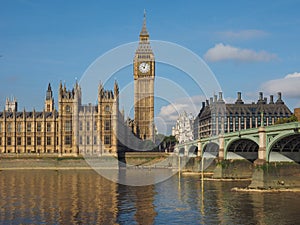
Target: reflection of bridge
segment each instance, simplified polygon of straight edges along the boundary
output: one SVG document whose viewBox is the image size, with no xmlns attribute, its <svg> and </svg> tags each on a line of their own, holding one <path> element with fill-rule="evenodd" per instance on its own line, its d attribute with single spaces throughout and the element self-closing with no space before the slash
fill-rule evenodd
<svg viewBox="0 0 300 225">
<path fill-rule="evenodd" d="M 241 159 L 243 158 L 252 161 L 262 162 L 283 161 L 291 161 L 300 162 L 300 122 L 292 122 L 294 123 L 289 123 L 256 128 L 223 134 L 218 136 L 201 139 L 179 144 L 175 147 L 175 152 L 180 155 L 189 156 L 201 156 L 205 153 L 209 153 L 221 159 Z"/>
</svg>

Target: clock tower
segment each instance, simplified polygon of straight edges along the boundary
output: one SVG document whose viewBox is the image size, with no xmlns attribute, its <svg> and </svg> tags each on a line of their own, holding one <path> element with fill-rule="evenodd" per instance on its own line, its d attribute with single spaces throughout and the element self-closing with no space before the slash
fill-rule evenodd
<svg viewBox="0 0 300 225">
<path fill-rule="evenodd" d="M 142 29 L 139 36 L 139 44 L 135 54 L 133 65 L 134 77 L 134 121 L 135 125 L 134 128 L 134 132 L 137 136 L 143 140 L 150 140 L 154 141 L 154 89 L 155 67 L 155 62 L 154 55 L 151 48 L 149 38 L 149 34 L 146 27 L 146 15 L 144 11 L 144 19 Z"/>
</svg>

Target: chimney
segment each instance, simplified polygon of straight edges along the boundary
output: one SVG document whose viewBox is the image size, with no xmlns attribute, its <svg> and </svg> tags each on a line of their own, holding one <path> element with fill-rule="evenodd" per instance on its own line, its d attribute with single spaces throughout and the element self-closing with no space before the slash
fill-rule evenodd
<svg viewBox="0 0 300 225">
<path fill-rule="evenodd" d="M 206 100 L 206 106 L 209 106 L 209 100 Z"/>
<path fill-rule="evenodd" d="M 274 104 L 274 96 L 272 95 L 270 95 L 270 100 L 269 104 Z"/>
<path fill-rule="evenodd" d="M 279 92 L 277 93 L 278 97 L 278 100 L 277 98 L 276 104 L 281 104 L 285 103 L 282 101 L 282 97 L 281 92 Z"/>
<path fill-rule="evenodd" d="M 214 95 L 214 102 L 217 102 L 217 95 Z"/>
<path fill-rule="evenodd" d="M 219 101 L 222 101 L 223 100 L 222 93 L 223 92 L 219 92 Z"/>
<path fill-rule="evenodd" d="M 267 104 L 267 97 L 264 98 L 264 103 Z"/>
<path fill-rule="evenodd" d="M 278 100 L 282 100 L 282 97 L 281 92 L 278 92 Z"/>
<path fill-rule="evenodd" d="M 211 96 L 210 101 L 210 105 L 214 104 L 213 103 L 213 98 Z"/>
<path fill-rule="evenodd" d="M 205 108 L 205 102 L 202 102 L 202 108 Z"/>
<path fill-rule="evenodd" d="M 244 102 L 242 100 L 241 96 L 241 92 L 237 92 L 237 99 L 235 103 L 236 104 L 244 104 Z"/>
<path fill-rule="evenodd" d="M 259 92 L 259 98 L 257 103 L 260 104 L 258 103 L 263 103 L 264 105 L 265 101 L 264 103 L 265 100 L 263 98 L 263 92 Z"/>
<path fill-rule="evenodd" d="M 263 92 L 259 92 L 259 100 L 263 100 Z"/>
<path fill-rule="evenodd" d="M 241 92 L 237 92 L 237 100 L 241 100 Z"/>
</svg>

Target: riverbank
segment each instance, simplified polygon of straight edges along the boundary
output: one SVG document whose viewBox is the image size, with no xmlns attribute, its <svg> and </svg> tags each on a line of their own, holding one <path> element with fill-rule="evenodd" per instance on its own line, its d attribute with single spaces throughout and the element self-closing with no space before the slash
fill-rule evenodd
<svg viewBox="0 0 300 225">
<path fill-rule="evenodd" d="M 60 157 L 56 155 L 4 155 L 0 156 L 0 170 L 78 170 L 99 169 L 97 168 L 106 169 L 119 169 L 119 163 L 126 163 L 126 167 L 129 168 L 170 168 L 172 167 L 172 158 L 168 157 L 169 155 L 165 154 L 155 153 L 137 154 L 139 153 L 127 153 L 120 159 L 116 156 L 112 155 L 94 156 L 66 156 Z"/>
<path fill-rule="evenodd" d="M 90 165 L 91 161 L 84 158 L 80 156 L 76 157 L 26 157 L 18 157 L 0 158 L 0 170 L 81 170 L 94 169 Z M 116 167 L 114 161 L 118 162 L 117 159 L 112 157 L 103 157 L 100 162 L 98 159 L 95 163 L 97 167 L 109 167 L 111 163 L 111 167 Z"/>
<path fill-rule="evenodd" d="M 300 188 L 271 188 L 267 189 L 251 188 L 241 188 L 235 187 L 231 189 L 231 191 L 240 192 L 254 192 L 271 193 L 288 192 L 300 192 Z"/>
</svg>

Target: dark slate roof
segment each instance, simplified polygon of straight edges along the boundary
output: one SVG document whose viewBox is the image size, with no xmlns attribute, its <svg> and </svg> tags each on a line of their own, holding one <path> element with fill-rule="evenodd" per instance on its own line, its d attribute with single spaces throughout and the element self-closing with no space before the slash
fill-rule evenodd
<svg viewBox="0 0 300 225">
<path fill-rule="evenodd" d="M 282 116 L 287 117 L 291 115 L 292 113 L 287 106 L 283 103 L 277 103 L 269 104 L 261 103 L 255 104 L 257 103 L 245 104 L 219 104 L 214 102 L 213 104 L 207 105 L 203 108 L 200 111 L 200 112 L 197 117 L 201 120 L 203 120 L 211 117 L 211 114 L 214 113 L 219 114 L 220 112 L 222 115 L 225 108 L 226 112 L 226 116 L 245 115 L 245 116 L 249 115 L 253 115 L 258 116 L 263 112 L 266 116 L 272 115 L 273 116 Z"/>
</svg>

